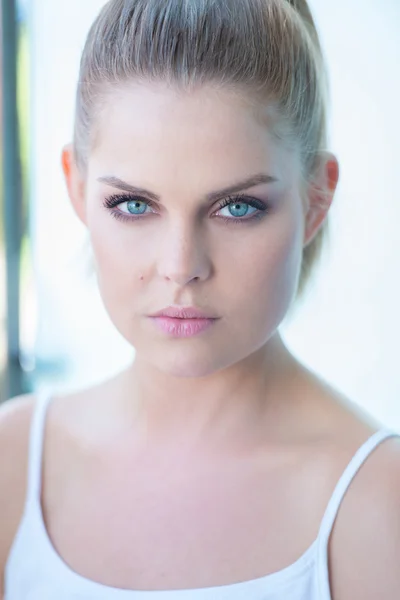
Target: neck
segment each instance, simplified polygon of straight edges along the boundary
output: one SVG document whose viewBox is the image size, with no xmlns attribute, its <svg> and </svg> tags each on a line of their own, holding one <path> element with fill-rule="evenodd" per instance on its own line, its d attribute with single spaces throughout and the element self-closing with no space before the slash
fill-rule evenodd
<svg viewBox="0 0 400 600">
<path fill-rule="evenodd" d="M 136 426 L 143 434 L 147 443 L 185 446 L 192 448 L 206 445 L 209 449 L 215 441 L 218 445 L 241 441 L 255 443 L 258 431 L 265 436 L 265 423 L 270 427 L 280 419 L 291 395 L 288 391 L 298 371 L 298 365 L 278 334 L 261 349 L 237 364 L 202 378 L 177 378 L 158 370 L 151 364 L 137 357 L 132 365 L 118 378 L 118 393 L 125 422 L 134 420 Z"/>
</svg>

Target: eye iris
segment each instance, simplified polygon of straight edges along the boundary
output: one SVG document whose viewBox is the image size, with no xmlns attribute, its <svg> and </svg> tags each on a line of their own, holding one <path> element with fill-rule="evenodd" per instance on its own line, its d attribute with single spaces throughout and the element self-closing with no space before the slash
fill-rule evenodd
<svg viewBox="0 0 400 600">
<path fill-rule="evenodd" d="M 133 214 L 142 214 L 146 211 L 146 206 L 143 202 L 139 201 L 129 201 L 127 204 L 128 211 Z M 142 210 L 139 209 L 143 208 L 142 209 Z"/>
<path fill-rule="evenodd" d="M 246 215 L 249 209 L 249 205 L 243 202 L 239 203 L 237 203 L 229 205 L 229 209 L 234 217 L 242 217 Z M 231 211 L 238 211 L 239 214 L 238 214 L 234 212 Z"/>
</svg>

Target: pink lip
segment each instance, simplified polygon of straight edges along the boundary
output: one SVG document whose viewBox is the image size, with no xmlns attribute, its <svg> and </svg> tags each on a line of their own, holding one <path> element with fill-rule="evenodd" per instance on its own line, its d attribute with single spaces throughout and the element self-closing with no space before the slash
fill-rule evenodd
<svg viewBox="0 0 400 600">
<path fill-rule="evenodd" d="M 188 319 L 160 316 L 152 317 L 152 319 L 158 328 L 163 332 L 174 337 L 182 337 L 180 338 L 192 337 L 205 331 L 213 325 L 216 321 L 216 319 L 206 318 L 192 318 Z"/>
<path fill-rule="evenodd" d="M 206 312 L 201 309 L 194 306 L 181 307 L 179 306 L 169 306 L 150 316 L 153 317 L 168 317 L 178 319 L 215 319 L 214 315 L 207 314 Z"/>
<path fill-rule="evenodd" d="M 174 337 L 191 337 L 205 331 L 214 324 L 217 318 L 194 306 L 183 307 L 175 306 L 170 306 L 150 316 L 157 326 L 162 332 Z"/>
</svg>

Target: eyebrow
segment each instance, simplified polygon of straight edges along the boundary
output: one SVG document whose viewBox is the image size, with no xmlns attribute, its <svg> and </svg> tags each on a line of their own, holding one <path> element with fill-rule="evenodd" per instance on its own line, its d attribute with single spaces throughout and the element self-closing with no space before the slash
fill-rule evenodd
<svg viewBox="0 0 400 600">
<path fill-rule="evenodd" d="M 279 180 L 274 177 L 263 173 L 259 173 L 220 190 L 212 192 L 206 195 L 205 200 L 208 202 L 212 203 L 232 194 L 248 189 L 257 185 L 273 183 Z M 161 201 L 160 196 L 143 188 L 137 187 L 127 183 L 116 177 L 110 176 L 98 177 L 98 181 L 132 194 L 144 195 L 157 202 Z"/>
</svg>

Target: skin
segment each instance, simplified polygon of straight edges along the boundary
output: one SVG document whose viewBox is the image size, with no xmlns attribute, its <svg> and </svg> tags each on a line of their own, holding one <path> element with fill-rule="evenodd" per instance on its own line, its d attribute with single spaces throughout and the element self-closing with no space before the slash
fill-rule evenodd
<svg viewBox="0 0 400 600">
<path fill-rule="evenodd" d="M 96 144 L 89 156 L 85 175 L 76 168 L 71 146 L 64 149 L 63 164 L 72 204 L 90 233 L 101 295 L 111 319 L 119 331 L 136 350 L 136 361 L 124 378 L 121 400 L 125 411 L 133 412 L 145 427 L 147 436 L 182 435 L 193 441 L 202 435 L 208 445 L 210 433 L 225 430 L 227 421 L 243 420 L 243 411 L 253 420 L 267 409 L 267 397 L 281 388 L 283 378 L 293 371 L 294 361 L 282 342 L 278 328 L 292 304 L 299 279 L 303 247 L 311 241 L 327 216 L 338 180 L 338 163 L 333 155 L 325 153 L 315 185 L 308 189 L 306 203 L 301 196 L 301 166 L 297 152 L 278 142 L 265 124 L 274 120 L 271 114 L 261 114 L 237 94 L 207 86 L 185 95 L 162 84 L 147 86 L 130 84 L 112 98 L 102 115 Z M 199 337 L 173 340 L 157 332 L 147 316 L 171 304 L 199 306 L 218 319 L 214 327 Z M 275 178 L 276 182 L 254 186 L 240 192 L 268 204 L 269 214 L 260 220 L 235 221 L 228 207 L 219 210 L 220 203 L 204 201 L 208 194 L 248 178 L 257 173 L 265 173 Z M 145 209 L 148 213 L 140 220 L 125 223 L 114 219 L 103 206 L 105 198 L 122 191 L 98 180 L 105 177 L 114 177 L 158 195 L 161 202 Z M 262 213 L 249 207 L 249 213 Z M 122 401 L 128 389 L 130 398 Z M 232 219 L 228 224 L 221 216 Z M 120 209 L 127 211 L 126 203 Z"/>
<path fill-rule="evenodd" d="M 314 541 L 336 482 L 356 450 L 380 426 L 351 408 L 351 403 L 299 362 L 284 344 L 278 329 L 294 299 L 300 271 L 302 250 L 313 239 L 331 207 L 338 179 L 338 162 L 331 153 L 323 153 L 314 182 L 304 190 L 298 153 L 273 137 L 274 116 L 270 111 L 263 114 L 241 96 L 206 86 L 186 94 L 162 85 L 131 85 L 117 89 L 96 122 L 96 142 L 90 153 L 85 173 L 76 167 L 72 146 L 64 148 L 63 165 L 72 205 L 91 236 L 100 291 L 113 324 L 136 350 L 136 359 L 125 371 L 98 386 L 54 399 L 48 409 L 42 485 L 42 510 L 46 529 L 55 549 L 72 571 L 103 585 L 134 590 L 154 590 L 208 587 L 249 580 L 281 570 L 296 561 Z M 397 599 L 400 580 L 397 562 L 400 551 L 400 444 L 391 439 L 377 449 L 357 475 L 344 500 L 330 540 L 329 567 L 333 600 Z M 7 525 L 0 530 L 0 574 L 3 569 L 23 510 L 29 425 L 35 398 L 20 398 L 0 412 L 0 513 Z M 268 204 L 270 210 L 264 219 L 236 224 L 222 220 L 235 218 L 227 207 L 222 210 L 217 202 L 205 206 L 205 196 L 261 171 L 278 179 L 241 192 Z M 196 338 L 170 339 L 156 330 L 147 316 L 170 304 L 195 304 L 219 318 L 213 327 Z M 143 219 L 127 223 L 113 218 L 103 201 L 119 191 L 98 178 L 113 177 L 148 190 L 161 198 Z"/>
</svg>

